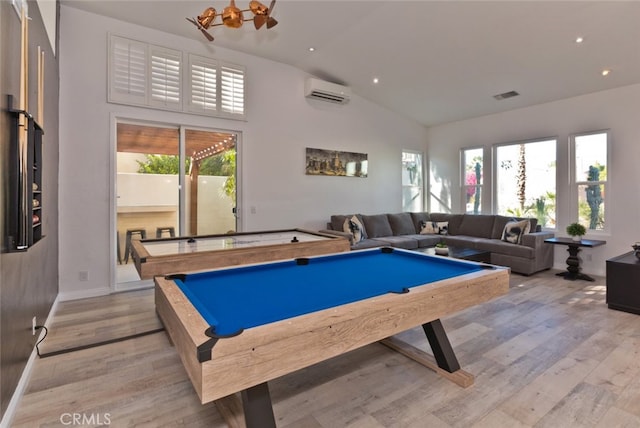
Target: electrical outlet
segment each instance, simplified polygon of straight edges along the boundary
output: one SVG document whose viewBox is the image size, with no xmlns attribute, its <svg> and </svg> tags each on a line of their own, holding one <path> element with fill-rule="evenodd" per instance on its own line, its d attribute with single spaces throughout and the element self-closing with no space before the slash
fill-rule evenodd
<svg viewBox="0 0 640 428">
<path fill-rule="evenodd" d="M 35 316 L 33 316 L 32 321 L 32 335 L 34 336 L 36 335 L 37 317 Z"/>
<path fill-rule="evenodd" d="M 586 261 L 591 262 L 592 260 L 592 256 L 591 254 L 587 254 L 586 257 Z"/>
<path fill-rule="evenodd" d="M 89 279 L 89 272 L 87 271 L 80 271 L 78 274 L 79 280 L 82 281 L 88 281 Z"/>
</svg>

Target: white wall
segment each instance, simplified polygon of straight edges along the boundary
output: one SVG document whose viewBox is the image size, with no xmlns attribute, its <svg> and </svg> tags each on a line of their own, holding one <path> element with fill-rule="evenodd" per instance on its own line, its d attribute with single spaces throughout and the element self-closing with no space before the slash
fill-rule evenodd
<svg viewBox="0 0 640 428">
<path fill-rule="evenodd" d="M 583 250 L 583 260 L 590 254 L 593 262 L 583 263 L 583 271 L 598 275 L 605 275 L 606 259 L 630 251 L 633 243 L 640 240 L 640 187 L 636 181 L 640 163 L 640 84 L 615 89 L 493 115 L 428 128 L 429 159 L 432 173 L 445 178 L 448 198 L 445 203 L 454 212 L 462 211 L 459 177 L 459 149 L 467 147 L 485 146 L 485 195 L 489 195 L 491 184 L 489 173 L 490 149 L 493 144 L 543 137 L 557 137 L 557 209 L 558 229 L 555 236 L 566 236 L 565 227 L 576 219 L 572 217 L 571 210 L 572 199 L 567 184 L 569 179 L 568 158 L 568 141 L 571 134 L 589 131 L 611 129 L 611 162 L 608 166 L 608 184 L 605 203 L 606 219 L 610 227 L 609 233 L 588 233 L 586 238 L 607 240 L 606 246 Z M 564 269 L 567 255 L 565 246 L 555 246 L 555 268 Z M 489 197 L 483 199 L 483 212 L 491 212 Z M 434 211 L 440 208 L 431 206 Z"/>
<path fill-rule="evenodd" d="M 239 131 L 241 135 L 239 172 L 241 176 L 240 215 L 243 231 L 298 227 L 321 229 L 332 213 L 401 211 L 401 149 L 426 151 L 426 131 L 424 127 L 356 96 L 345 106 L 309 101 L 303 95 L 305 73 L 289 66 L 217 47 L 213 45 L 90 14 L 61 5 L 60 32 L 60 290 L 62 299 L 107 293 L 111 284 L 115 236 L 110 236 L 114 217 L 113 202 L 113 124 L 116 117 L 151 120 L 156 122 Z M 247 69 L 247 121 L 243 122 L 131 107 L 107 103 L 107 50 L 108 32 L 143 41 L 245 65 Z M 369 178 L 305 176 L 305 147 L 310 147 L 368 153 Z M 79 282 L 79 271 L 89 271 L 89 282 Z"/>
</svg>

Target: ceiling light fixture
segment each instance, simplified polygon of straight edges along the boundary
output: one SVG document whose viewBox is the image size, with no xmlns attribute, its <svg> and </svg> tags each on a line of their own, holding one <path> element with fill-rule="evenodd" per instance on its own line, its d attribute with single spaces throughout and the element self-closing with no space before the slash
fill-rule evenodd
<svg viewBox="0 0 640 428">
<path fill-rule="evenodd" d="M 601 75 L 604 76 L 608 76 L 610 74 L 611 70 L 607 69 L 603 69 L 605 70 L 602 70 Z"/>
<path fill-rule="evenodd" d="M 578 44 L 583 42 L 584 40 L 584 38 L 580 36 L 579 36 L 575 39 L 575 43 L 579 43 Z"/>
<path fill-rule="evenodd" d="M 376 84 L 380 83 L 379 82 L 379 78 L 375 77 L 373 79 L 373 83 Z"/>
<path fill-rule="evenodd" d="M 308 50 L 310 52 L 315 52 L 315 48 L 313 47 L 309 47 Z"/>
<path fill-rule="evenodd" d="M 248 9 L 239 9 L 235 4 L 235 0 L 230 0 L 230 4 L 223 9 L 222 13 L 218 13 L 215 8 L 209 7 L 203 11 L 201 15 L 196 18 L 185 18 L 190 22 L 194 24 L 210 42 L 215 39 L 207 30 L 211 27 L 223 25 L 230 28 L 240 28 L 245 21 L 253 21 L 256 30 L 260 29 L 265 23 L 268 30 L 279 23 L 271 16 L 276 0 L 272 0 L 270 6 L 267 7 L 258 1 L 254 0 L 250 1 Z M 245 19 L 243 13 L 252 11 L 253 15 L 253 19 Z M 221 22 L 215 23 L 217 17 L 221 17 Z"/>
</svg>

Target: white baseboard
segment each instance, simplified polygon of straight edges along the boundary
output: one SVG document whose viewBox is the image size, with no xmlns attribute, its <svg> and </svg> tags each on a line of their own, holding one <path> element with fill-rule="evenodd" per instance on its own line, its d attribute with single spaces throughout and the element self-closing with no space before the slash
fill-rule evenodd
<svg viewBox="0 0 640 428">
<path fill-rule="evenodd" d="M 0 428 L 10 428 L 19 404 L 30 379 L 34 363 L 37 357 L 37 352 L 35 346 L 34 347 L 23 371 L 17 386 L 13 394 L 6 411 L 3 416 L 0 422 Z M 48 328 L 53 315 L 56 312 L 59 300 L 59 294 L 54 301 L 46 320 L 44 326 Z M 45 333 L 43 328 L 35 341 L 36 344 L 43 336 Z"/>
<path fill-rule="evenodd" d="M 100 288 L 87 289 L 72 291 L 63 291 L 59 292 L 57 301 L 58 300 L 62 302 L 86 298 L 102 296 L 111 294 L 112 290 L 109 288 L 102 287 Z"/>
</svg>

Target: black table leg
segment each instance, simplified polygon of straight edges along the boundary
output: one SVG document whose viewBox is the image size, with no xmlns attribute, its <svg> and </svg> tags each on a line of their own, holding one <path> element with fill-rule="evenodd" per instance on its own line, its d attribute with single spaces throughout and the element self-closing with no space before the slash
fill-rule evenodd
<svg viewBox="0 0 640 428">
<path fill-rule="evenodd" d="M 438 319 L 422 325 L 437 363 L 439 367 L 451 373 L 452 373 L 460 369 L 459 363 L 444 329 L 440 320 Z"/>
<path fill-rule="evenodd" d="M 566 280 L 574 280 L 579 279 L 594 282 L 592 281 L 596 281 L 591 277 L 587 275 L 580 272 L 581 268 L 580 266 L 581 260 L 578 254 L 581 251 L 578 245 L 574 245 L 568 244 L 567 250 L 569 255 L 566 261 L 567 265 L 567 271 L 556 274 L 558 276 L 562 276 Z"/>
<path fill-rule="evenodd" d="M 267 382 L 242 390 L 241 394 L 244 412 L 246 428 L 275 428 L 276 426 L 270 395 Z"/>
</svg>

